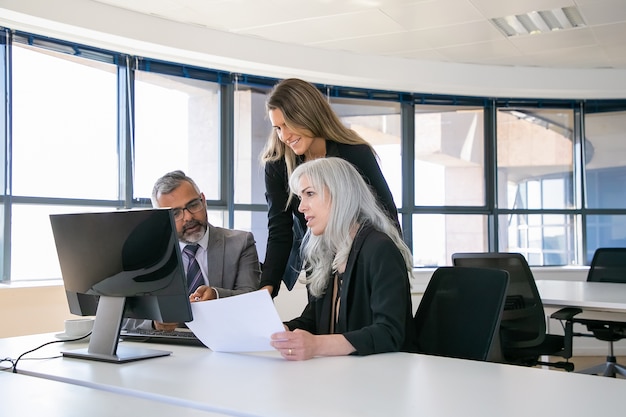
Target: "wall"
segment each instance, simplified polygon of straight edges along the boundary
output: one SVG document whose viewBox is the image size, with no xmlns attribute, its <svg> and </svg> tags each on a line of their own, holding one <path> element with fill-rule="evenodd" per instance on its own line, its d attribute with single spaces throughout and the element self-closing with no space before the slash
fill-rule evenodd
<svg viewBox="0 0 626 417">
<path fill-rule="evenodd" d="M 0 328 L 0 338 L 39 333 L 63 331 L 65 318 L 72 318 L 66 301 L 64 287 L 58 283 L 38 286 L 12 286 L 0 285 L 0 315 L 3 324 Z"/>
</svg>

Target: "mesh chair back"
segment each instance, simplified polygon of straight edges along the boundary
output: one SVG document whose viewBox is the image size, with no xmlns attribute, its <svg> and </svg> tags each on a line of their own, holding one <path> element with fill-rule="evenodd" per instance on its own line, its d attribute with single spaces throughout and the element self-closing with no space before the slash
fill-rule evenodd
<svg viewBox="0 0 626 417">
<path fill-rule="evenodd" d="M 504 349 L 528 348 L 538 346 L 543 343 L 546 337 L 546 319 L 543 305 L 533 276 L 529 266 L 524 256 L 518 253 L 504 253 L 484 252 L 482 253 L 456 253 L 452 255 L 453 265 L 467 267 L 490 268 L 504 270 L 509 273 L 509 285 L 501 325 L 501 342 Z"/>
<path fill-rule="evenodd" d="M 496 360 L 500 358 L 499 345 L 497 336 L 509 279 L 506 271 L 472 268 L 441 267 L 436 269 L 425 291 L 414 318 L 416 337 L 415 351 L 419 353 L 477 360 Z"/>
<path fill-rule="evenodd" d="M 594 254 L 587 278 L 587 281 L 622 283 L 626 283 L 626 248 L 597 248 Z"/>
</svg>

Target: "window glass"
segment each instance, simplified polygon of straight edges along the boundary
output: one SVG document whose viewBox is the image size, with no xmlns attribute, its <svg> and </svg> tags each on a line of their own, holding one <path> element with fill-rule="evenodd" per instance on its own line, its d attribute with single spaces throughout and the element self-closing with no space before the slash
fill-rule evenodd
<svg viewBox="0 0 626 417">
<path fill-rule="evenodd" d="M 220 199 L 221 170 L 219 86 L 214 83 L 186 78 L 147 72 L 137 71 L 135 81 L 135 135 L 134 196 L 149 198 L 155 181 L 165 173 L 175 170 L 182 170 L 195 181 L 208 200 Z"/>
<path fill-rule="evenodd" d="M 264 169 L 260 161 L 260 156 L 271 130 L 271 124 L 265 111 L 266 91 L 252 88 L 238 86 L 235 91 L 234 104 L 234 192 L 235 204 L 266 204 L 265 193 Z"/>
<path fill-rule="evenodd" d="M 622 209 L 626 208 L 626 153 L 626 142 L 623 137 L 626 130 L 626 112 L 614 112 L 611 113 L 588 114 L 585 119 L 585 158 L 586 156 L 585 167 L 587 191 L 586 193 L 587 207 L 592 208 L 615 209 Z"/>
<path fill-rule="evenodd" d="M 500 252 L 518 252 L 523 254 L 531 266 L 558 266 L 574 264 L 577 258 L 576 251 L 579 239 L 575 238 L 578 224 L 580 220 L 579 216 L 564 214 L 512 214 L 499 216 L 499 232 Z"/>
<path fill-rule="evenodd" d="M 466 108 L 450 106 L 419 106 L 415 107 L 415 204 L 419 206 L 485 206 L 484 134 L 483 110 L 478 108 Z"/>
<path fill-rule="evenodd" d="M 331 98 L 331 106 L 346 126 L 356 132 L 372 145 L 378 155 L 381 170 L 391 191 L 396 207 L 400 208 L 402 201 L 402 187 L 401 138 L 401 128 L 400 107 L 399 103 L 379 101 Z"/>
<path fill-rule="evenodd" d="M 419 267 L 431 267 L 451 265 L 451 257 L 454 252 L 480 252 L 487 251 L 487 217 L 483 215 L 456 215 L 434 214 L 415 214 L 413 218 L 413 246 L 414 266 Z"/>
<path fill-rule="evenodd" d="M 587 250 L 585 262 L 586 266 L 590 264 L 596 249 L 602 247 L 626 247 L 626 215 L 589 215 L 586 219 L 586 228 Z"/>
<path fill-rule="evenodd" d="M 261 212 L 246 211 L 240 210 L 242 211 L 235 211 L 234 216 L 234 227 L 235 229 L 248 231 L 253 233 L 255 240 L 260 262 L 262 262 L 265 258 L 268 233 L 267 224 L 267 214 L 265 211 Z"/>
<path fill-rule="evenodd" d="M 115 66 L 95 61 L 14 43 L 13 51 L 12 92 L 12 195 L 70 198 L 118 200 L 117 105 L 117 79 Z"/>
<path fill-rule="evenodd" d="M 207 219 L 210 224 L 217 227 L 226 227 L 225 224 L 229 223 L 226 221 L 227 217 L 227 213 L 223 210 L 215 210 L 210 207 L 207 210 Z"/>
<path fill-rule="evenodd" d="M 500 208 L 521 209 L 553 209 L 574 208 L 573 187 L 573 112 L 568 110 L 514 109 L 498 109 L 497 118 L 497 175 L 498 199 Z"/>
<path fill-rule="evenodd" d="M 53 214 L 110 211 L 114 209 L 102 207 L 46 205 L 12 204 L 11 271 L 11 279 L 15 281 L 24 280 L 47 279 L 61 279 L 61 274 L 49 216 Z M 36 248 L 32 243 L 36 241 Z"/>
</svg>

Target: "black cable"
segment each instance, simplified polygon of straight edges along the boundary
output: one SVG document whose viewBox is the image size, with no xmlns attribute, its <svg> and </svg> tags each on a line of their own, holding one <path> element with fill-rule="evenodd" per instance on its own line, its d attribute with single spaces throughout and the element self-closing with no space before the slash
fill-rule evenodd
<svg viewBox="0 0 626 417">
<path fill-rule="evenodd" d="M 14 364 L 14 360 L 11 358 L 7 357 L 7 358 L 0 359 L 0 363 L 5 362 L 10 362 L 12 366 L 0 368 L 0 371 L 8 371 L 8 370 L 13 368 Z"/>
<path fill-rule="evenodd" d="M 24 356 L 50 344 L 66 342 L 72 342 L 81 340 L 86 338 L 91 335 L 91 332 L 79 338 L 63 340 L 56 340 L 45 343 L 35 348 L 25 352 L 18 356 L 14 361 L 9 358 L 4 359 L 13 362 L 12 371 L 13 373 L 17 373 L 17 365 L 20 359 Z"/>
</svg>

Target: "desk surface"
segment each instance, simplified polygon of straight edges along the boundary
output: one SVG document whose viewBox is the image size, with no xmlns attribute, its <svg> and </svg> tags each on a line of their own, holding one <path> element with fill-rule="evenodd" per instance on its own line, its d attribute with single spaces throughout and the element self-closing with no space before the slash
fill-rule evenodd
<svg viewBox="0 0 626 417">
<path fill-rule="evenodd" d="M 626 312 L 626 285 L 619 283 L 609 283 L 578 281 L 550 280 L 537 280 L 536 284 L 544 306 L 564 307 L 568 306 L 594 310 Z"/>
<path fill-rule="evenodd" d="M 175 416 L 180 417 L 194 417 L 198 416 L 213 417 L 225 416 L 225 414 L 211 413 L 176 405 L 159 403 L 154 401 L 56 381 L 5 372 L 0 372 L 0 388 L 2 416 L 9 416 L 88 417 L 136 417 L 140 416 L 163 417 Z"/>
<path fill-rule="evenodd" d="M 381 354 L 364 357 L 318 358 L 302 362 L 288 362 L 274 352 L 255 354 L 234 354 L 210 352 L 207 348 L 166 346 L 175 352 L 170 356 L 118 365 L 114 364 L 59 357 L 50 359 L 19 361 L 18 371 L 25 374 L 77 384 L 202 410 L 236 415 L 281 417 L 318 416 L 366 417 L 386 415 L 398 417 L 419 415 L 450 417 L 492 416 L 565 415 L 573 417 L 615 413 L 615 398 L 621 398 L 626 390 L 626 380 L 567 373 L 559 371 L 404 353 Z M 50 339 L 50 334 L 0 339 L 0 351 L 3 356 L 16 356 Z M 55 354 L 60 348 L 85 347 L 80 343 L 66 343 L 48 346 L 27 356 L 44 358 Z M 149 345 L 162 350 L 166 345 Z"/>
</svg>

